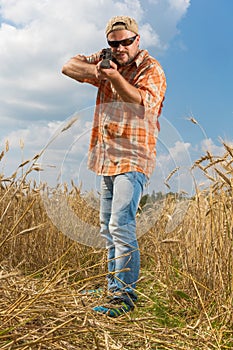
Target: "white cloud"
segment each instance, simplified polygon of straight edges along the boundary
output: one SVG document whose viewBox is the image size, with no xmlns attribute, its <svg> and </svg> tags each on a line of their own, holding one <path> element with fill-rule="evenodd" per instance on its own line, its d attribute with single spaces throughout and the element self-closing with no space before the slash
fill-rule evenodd
<svg viewBox="0 0 233 350">
<path fill-rule="evenodd" d="M 11 150 L 16 152 L 19 147 L 21 139 L 26 147 L 27 157 L 32 157 L 45 146 L 50 139 L 55 133 L 56 131 L 63 123 L 58 121 L 51 121 L 47 123 L 44 122 L 30 123 L 27 126 L 25 123 L 24 127 L 18 129 L 10 132 L 3 138 L 2 143 L 2 147 L 8 140 L 10 149 Z"/>
<path fill-rule="evenodd" d="M 168 0 L 169 4 L 171 9 L 177 11 L 178 14 L 182 16 L 186 11 L 190 5 L 191 0 Z"/>
<path fill-rule="evenodd" d="M 147 23 L 141 26 L 140 31 L 142 40 L 142 44 L 145 48 L 146 47 L 149 45 L 154 46 L 160 50 L 162 50 L 166 49 L 166 45 L 162 45 L 160 39 L 159 35 L 154 31 L 151 25 Z"/>
<path fill-rule="evenodd" d="M 9 150 L 4 162 L 4 174 L 8 176 L 13 173 L 22 161 L 22 157 L 28 160 L 32 158 L 43 150 L 42 156 L 36 161 L 44 167 L 43 177 L 48 179 L 54 183 L 55 176 L 62 168 L 63 176 L 67 179 L 71 179 L 71 174 L 75 174 L 81 163 L 86 156 L 89 146 L 90 133 L 92 125 L 93 108 L 76 114 L 70 117 L 65 122 L 57 121 L 43 122 L 41 121 L 25 124 L 16 130 L 10 132 L 1 140 L 0 145 L 3 150 L 5 145 L 9 143 Z M 55 166 L 57 168 L 47 168 L 48 164 Z M 74 119 L 76 123 L 69 123 Z"/>
<path fill-rule="evenodd" d="M 34 19 L 40 15 L 43 5 L 46 1 L 36 1 L 30 2 L 26 0 L 19 0 L 21 1 L 13 0 L 1 0 L 1 12 L 3 17 L 17 24 L 26 24 L 30 21 Z"/>
<path fill-rule="evenodd" d="M 161 49 L 167 49 L 171 40 L 175 35 L 179 34 L 179 31 L 177 27 L 180 21 L 186 14 L 192 0 L 148 0 L 145 9 L 145 13 L 147 17 L 150 17 L 150 23 L 155 31 L 159 38 L 160 46 L 156 46 L 156 50 Z"/>
<path fill-rule="evenodd" d="M 224 146 L 222 144 L 218 145 L 217 146 L 211 138 L 205 138 L 201 143 L 201 147 L 202 155 L 204 152 L 204 155 L 207 151 L 214 156 L 220 156 L 220 157 L 224 154 L 225 150 Z"/>
</svg>

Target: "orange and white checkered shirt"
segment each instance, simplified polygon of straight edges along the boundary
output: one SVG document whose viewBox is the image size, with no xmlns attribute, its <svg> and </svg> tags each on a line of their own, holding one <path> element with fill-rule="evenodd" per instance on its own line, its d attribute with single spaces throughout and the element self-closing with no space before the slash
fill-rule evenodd
<svg viewBox="0 0 233 350">
<path fill-rule="evenodd" d="M 88 167 L 99 175 L 111 176 L 126 172 L 133 171 L 141 172 L 149 177 L 155 167 L 156 149 L 156 142 L 159 129 L 159 125 L 158 118 L 161 112 L 163 102 L 166 89 L 166 80 L 165 75 L 161 66 L 156 59 L 150 56 L 146 50 L 140 50 L 134 60 L 129 64 L 120 68 L 119 70 L 123 77 L 131 84 L 138 89 L 142 97 L 142 104 L 140 112 L 134 108 L 134 104 L 124 103 L 109 80 L 85 79 L 79 82 L 84 82 L 89 83 L 98 87 L 98 91 L 89 150 Z M 86 60 L 91 63 L 97 63 L 100 59 L 100 53 L 86 57 Z"/>
</svg>

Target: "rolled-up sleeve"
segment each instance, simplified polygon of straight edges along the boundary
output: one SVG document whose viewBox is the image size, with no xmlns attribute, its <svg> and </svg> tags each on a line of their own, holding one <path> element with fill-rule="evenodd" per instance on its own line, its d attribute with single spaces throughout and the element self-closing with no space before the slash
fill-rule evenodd
<svg viewBox="0 0 233 350">
<path fill-rule="evenodd" d="M 161 112 L 161 109 L 165 94 L 166 88 L 166 80 L 164 72 L 160 65 L 156 63 L 153 63 L 145 69 L 144 68 L 138 78 L 138 81 L 135 82 L 135 85 L 140 93 L 142 98 L 142 103 L 146 111 L 147 110 L 153 110 L 158 116 Z"/>
</svg>

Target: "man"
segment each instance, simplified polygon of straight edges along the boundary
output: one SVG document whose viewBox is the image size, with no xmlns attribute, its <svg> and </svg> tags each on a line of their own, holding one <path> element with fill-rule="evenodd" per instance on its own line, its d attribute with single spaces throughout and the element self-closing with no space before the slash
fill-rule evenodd
<svg viewBox="0 0 233 350">
<path fill-rule="evenodd" d="M 88 167 L 102 177 L 101 186 L 100 214 L 101 234 L 106 240 L 106 247 L 108 251 L 108 289 L 111 297 L 108 303 L 95 307 L 95 311 L 113 317 L 117 317 L 133 309 L 137 299 L 136 284 L 139 276 L 140 262 L 140 256 L 136 234 L 136 214 L 143 189 L 154 168 L 156 139 L 159 128 L 158 118 L 160 114 L 165 93 L 166 85 L 165 75 L 158 61 L 151 57 L 146 50 L 139 50 L 140 37 L 136 20 L 127 16 L 116 16 L 109 20 L 106 27 L 106 37 L 113 56 L 110 62 L 110 68 L 101 68 L 102 57 L 101 52 L 88 56 L 78 55 L 72 58 L 63 66 L 62 73 L 80 82 L 85 82 L 98 87 L 97 99 L 89 151 Z"/>
</svg>

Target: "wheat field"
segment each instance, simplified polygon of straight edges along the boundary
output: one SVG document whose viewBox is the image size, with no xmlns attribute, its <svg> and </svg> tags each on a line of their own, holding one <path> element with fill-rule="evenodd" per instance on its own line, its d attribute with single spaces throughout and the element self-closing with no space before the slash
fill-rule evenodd
<svg viewBox="0 0 233 350">
<path fill-rule="evenodd" d="M 86 246 L 72 240 L 59 231 L 47 215 L 41 195 L 44 185 L 28 181 L 28 175 L 34 171 L 40 171 L 38 164 L 40 153 L 31 160 L 21 164 L 12 176 L 5 178 L 4 174 L 0 174 L 0 349 L 65 349 L 107 349 L 178 350 L 233 349 L 233 189 L 233 146 L 223 143 L 225 154 L 218 157 L 207 153 L 193 164 L 193 168 L 199 167 L 209 182 L 207 189 L 200 189 L 197 185 L 195 195 L 189 199 L 189 205 L 182 221 L 174 230 L 166 230 L 176 202 L 173 196 L 168 196 L 165 201 L 159 219 L 139 240 L 141 255 L 141 272 L 138 288 L 139 299 L 133 312 L 117 319 L 113 319 L 93 313 L 92 307 L 100 303 L 106 292 L 96 296 L 82 294 L 84 289 L 105 286 L 106 266 L 106 254 L 104 250 Z M 98 228 L 98 214 L 95 210 L 85 206 L 79 189 L 73 184 L 69 191 L 66 185 L 61 189 L 74 210 Z M 0 155 L 0 160 L 7 156 L 7 146 Z"/>
</svg>

